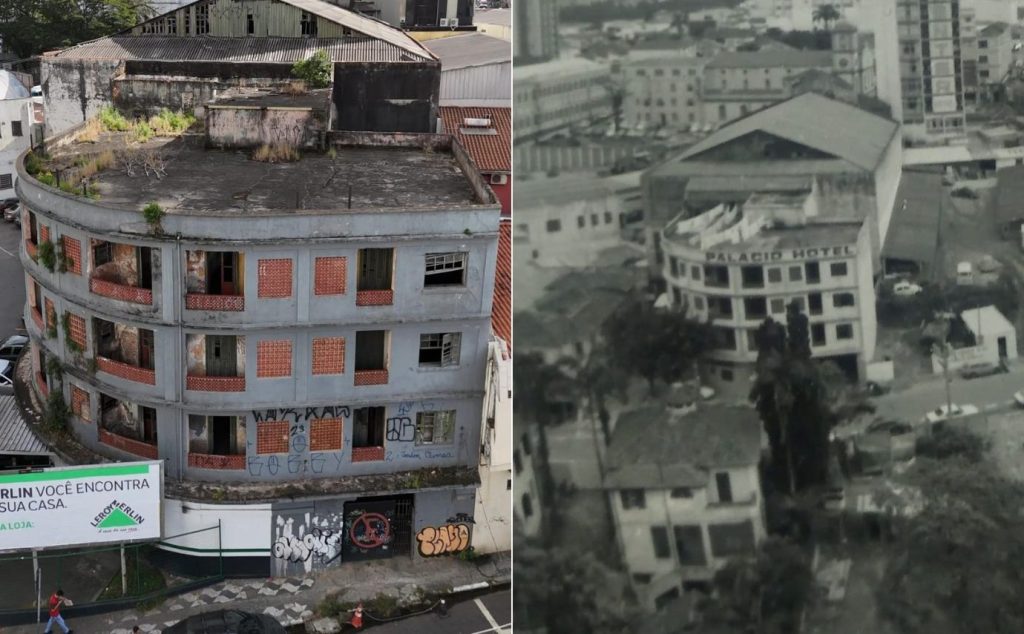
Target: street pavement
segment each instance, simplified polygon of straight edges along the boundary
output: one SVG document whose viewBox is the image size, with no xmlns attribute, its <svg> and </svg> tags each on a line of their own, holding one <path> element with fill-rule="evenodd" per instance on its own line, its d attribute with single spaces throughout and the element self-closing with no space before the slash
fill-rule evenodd
<svg viewBox="0 0 1024 634">
<path fill-rule="evenodd" d="M 511 618 L 511 590 L 503 590 L 449 606 L 447 616 L 441 616 L 436 612 L 375 626 L 372 631 L 376 634 L 508 634 L 512 633 Z"/>
<path fill-rule="evenodd" d="M 18 331 L 21 327 L 21 319 L 26 296 L 24 271 L 18 256 L 18 250 L 20 246 L 21 234 L 20 229 L 13 224 L 0 219 L 0 287 L 3 291 L 0 295 L 0 340 Z"/>
</svg>

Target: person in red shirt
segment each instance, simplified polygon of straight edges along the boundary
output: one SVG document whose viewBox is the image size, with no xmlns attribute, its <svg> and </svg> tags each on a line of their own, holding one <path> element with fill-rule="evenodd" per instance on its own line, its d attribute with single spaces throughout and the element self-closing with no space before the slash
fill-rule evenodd
<svg viewBox="0 0 1024 634">
<path fill-rule="evenodd" d="M 50 617 L 45 630 L 45 634 L 51 634 L 53 625 L 56 623 L 60 628 L 64 634 L 71 634 L 72 630 L 69 629 L 60 613 L 62 607 L 66 605 L 71 605 L 71 601 L 65 597 L 62 589 L 58 589 L 49 599 L 49 613 Z"/>
</svg>

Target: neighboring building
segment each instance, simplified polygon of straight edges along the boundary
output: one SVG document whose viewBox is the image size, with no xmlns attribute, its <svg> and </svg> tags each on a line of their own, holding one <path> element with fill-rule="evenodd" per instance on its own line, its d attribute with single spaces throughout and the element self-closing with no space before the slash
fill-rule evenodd
<svg viewBox="0 0 1024 634">
<path fill-rule="evenodd" d="M 512 9 L 489 9 L 489 10 L 478 12 L 475 17 L 475 25 L 479 33 L 509 42 L 513 42 L 512 31 Z"/>
<path fill-rule="evenodd" d="M 869 222 L 870 250 L 876 271 L 880 271 L 879 251 L 885 242 L 899 181 L 902 150 L 898 123 L 843 102 L 812 93 L 805 93 L 739 120 L 723 128 L 673 158 L 645 172 L 643 179 L 644 211 L 651 274 L 659 275 L 665 264 L 659 237 L 666 225 L 683 211 L 693 216 L 721 204 L 741 204 L 756 193 L 798 194 L 814 191 L 821 220 Z"/>
<path fill-rule="evenodd" d="M 543 515 L 543 499 L 535 463 L 538 459 L 535 449 L 537 445 L 537 430 L 535 425 L 520 418 L 515 421 L 514 429 L 515 433 L 515 448 L 513 452 L 513 464 L 515 476 L 513 503 L 513 513 L 515 525 L 521 529 L 526 537 L 537 537 L 544 526 Z"/>
<path fill-rule="evenodd" d="M 440 106 L 486 106 L 510 108 L 512 101 L 512 71 L 511 48 L 508 42 L 479 34 L 463 34 L 451 37 L 431 40 L 424 44 L 441 62 Z"/>
<path fill-rule="evenodd" d="M 943 175 L 934 171 L 915 171 L 904 167 L 898 188 L 889 229 L 882 251 L 882 264 L 885 274 L 902 273 L 909 274 L 920 280 L 939 281 L 944 273 L 941 247 L 943 226 L 954 209 L 948 190 L 943 183 Z"/>
<path fill-rule="evenodd" d="M 981 350 L 984 361 L 992 365 L 1012 361 L 1018 358 L 1016 327 L 993 305 L 964 310 L 960 315 L 963 322 L 975 337 L 976 347 Z"/>
<path fill-rule="evenodd" d="M 465 149 L 481 173 L 487 180 L 502 206 L 502 215 L 507 216 L 512 213 L 511 202 L 512 185 L 511 156 L 511 108 L 492 108 L 442 107 L 442 132 L 454 136 Z"/>
<path fill-rule="evenodd" d="M 515 0 L 513 7 L 515 28 L 513 33 L 514 55 L 518 67 L 524 64 L 550 61 L 558 57 L 559 49 L 559 34 L 558 23 L 559 3 L 554 0 Z"/>
<path fill-rule="evenodd" d="M 581 267 L 596 263 L 603 250 L 620 244 L 623 239 L 622 229 L 627 223 L 642 217 L 643 202 L 640 187 L 641 171 L 603 178 L 589 175 L 530 180 L 520 184 L 516 195 L 513 236 L 518 261 L 545 267 Z"/>
<path fill-rule="evenodd" d="M 918 0 L 897 0 L 903 108 L 903 133 L 908 145 L 938 145 L 961 144 L 966 141 L 964 89 L 962 64 L 960 0 L 946 0 L 923 3 Z"/>
<path fill-rule="evenodd" d="M 975 12 L 973 8 L 963 6 L 960 10 L 961 35 L 961 52 L 962 58 L 961 65 L 963 81 L 965 107 L 969 113 L 977 106 L 980 86 L 979 67 L 978 27 L 975 17 Z"/>
<path fill-rule="evenodd" d="M 897 0 L 872 0 L 862 4 L 859 19 L 855 24 L 862 30 L 874 34 L 874 50 L 876 73 L 876 96 L 890 107 L 892 120 L 904 121 L 901 70 L 901 57 L 900 30 L 897 17 Z"/>
<path fill-rule="evenodd" d="M 855 27 L 847 22 L 841 22 L 834 27 L 831 35 L 832 43 L 832 72 L 840 78 L 853 86 L 856 94 L 873 97 L 877 95 L 877 80 L 875 63 L 875 38 L 873 34 L 861 32 Z"/>
<path fill-rule="evenodd" d="M 675 50 L 643 50 L 631 52 L 628 56 L 616 62 L 613 68 L 618 87 L 622 90 L 622 124 L 627 127 L 638 128 L 665 128 L 684 129 L 703 124 L 703 115 L 701 105 L 701 85 L 704 65 L 708 60 L 696 56 L 694 48 Z"/>
<path fill-rule="evenodd" d="M 673 395 L 669 399 L 620 414 L 608 447 L 604 486 L 610 501 L 618 545 L 632 585 L 642 605 L 659 610 L 681 596 L 683 592 L 698 587 L 709 589 L 715 573 L 731 558 L 754 555 L 766 536 L 764 503 L 759 472 L 761 453 L 761 422 L 753 408 L 683 403 Z"/>
<path fill-rule="evenodd" d="M 867 364 L 873 360 L 877 330 L 873 281 L 870 224 L 864 221 L 844 222 L 822 217 L 815 190 L 803 193 L 754 194 L 742 205 L 721 205 L 694 217 L 681 216 L 666 226 L 660 239 L 665 255 L 664 274 L 673 307 L 689 317 L 712 324 L 715 339 L 713 348 L 702 361 L 702 379 L 728 396 L 743 400 L 749 395 L 757 356 L 756 331 L 767 316 L 784 323 L 787 306 L 795 300 L 809 320 L 812 356 L 833 361 L 853 380 L 864 380 Z"/>
<path fill-rule="evenodd" d="M 0 200 L 16 197 L 14 188 L 16 177 L 15 163 L 18 156 L 31 146 L 34 121 L 34 110 L 29 88 L 24 85 L 15 74 L 9 71 L 0 71 Z"/>
<path fill-rule="evenodd" d="M 516 141 L 536 138 L 567 131 L 574 127 L 588 127 L 608 120 L 612 113 L 611 82 L 610 69 L 605 65 L 582 58 L 575 58 L 530 65 L 523 67 L 517 66 L 513 82 L 515 135 Z"/>
<path fill-rule="evenodd" d="M 512 360 L 507 343 L 499 338 L 495 338 L 488 344 L 483 415 L 481 421 L 481 449 L 479 467 L 480 484 L 477 491 L 472 544 L 478 553 L 489 553 L 510 551 L 512 547 L 512 458 L 511 442 L 513 431 L 511 406 L 512 388 L 511 380 Z"/>
<path fill-rule="evenodd" d="M 449 136 L 340 132 L 321 134 L 324 146 L 304 152 L 300 160 L 269 166 L 251 159 L 246 147 L 270 143 L 275 130 L 330 122 L 295 108 L 263 108 L 258 100 L 243 100 L 233 112 L 228 101 L 207 110 L 207 131 L 221 133 L 215 145 L 241 151 L 220 151 L 186 139 L 157 139 L 140 148 L 138 171 L 99 167 L 96 146 L 67 137 L 48 141 L 49 154 L 68 180 L 83 163 L 101 170 L 89 180 L 103 195 L 97 199 L 70 194 L 42 183 L 18 165 L 18 192 L 24 208 L 22 258 L 29 298 L 23 315 L 31 340 L 28 358 L 40 397 L 58 390 L 73 411 L 68 430 L 86 447 L 112 460 L 162 459 L 165 471 L 164 534 L 178 534 L 222 524 L 225 570 L 283 577 L 352 561 L 390 557 L 418 558 L 466 550 L 472 537 L 484 411 L 499 228 L 499 205 L 460 147 Z M 193 568 L 219 553 L 187 540 L 165 548 Z M 54 244 L 65 265 L 50 271 L 36 255 L 44 244 Z M 165 208 L 157 230 L 143 221 L 140 210 L 154 200 Z M 496 447 L 489 477 L 503 485 L 501 447 Z M 266 101 L 279 106 L 302 103 L 310 96 L 276 95 Z M 128 141 L 113 134 L 102 142 L 124 148 Z M 52 360 L 61 361 L 62 379 L 50 374 Z"/>
<path fill-rule="evenodd" d="M 270 0 L 243 6 L 233 0 L 201 0 L 122 32 L 45 55 L 40 64 L 47 111 L 47 135 L 57 134 L 96 116 L 106 106 L 114 105 L 127 113 L 152 114 L 164 107 L 190 112 L 224 92 L 237 89 L 279 88 L 295 81 L 291 71 L 293 63 L 325 50 L 334 61 L 332 92 L 334 130 L 432 132 L 436 124 L 441 66 L 436 57 L 402 30 L 321 0 Z"/>
<path fill-rule="evenodd" d="M 979 22 L 1006 22 L 1011 24 L 1024 22 L 1024 0 L 971 0 L 971 9 L 976 12 Z"/>
<path fill-rule="evenodd" d="M 720 54 L 706 64 L 704 68 L 700 99 L 703 109 L 703 121 L 719 127 L 739 118 L 784 100 L 790 96 L 786 80 L 809 70 L 832 71 L 832 53 L 827 51 L 781 50 L 763 50 L 751 52 L 728 52 Z"/>
<path fill-rule="evenodd" d="M 1024 198 L 1024 165 L 1018 164 L 1013 166 L 1000 169 L 996 172 L 997 182 L 994 199 L 995 216 L 997 227 L 1002 238 L 1020 241 L 1024 249 L 1024 207 L 1021 203 Z"/>
<path fill-rule="evenodd" d="M 375 18 L 395 27 L 399 27 L 414 32 L 415 38 L 425 34 L 428 40 L 430 31 L 449 30 L 471 27 L 473 23 L 475 4 L 473 0 L 331 0 L 333 4 L 351 9 L 365 15 Z"/>
<path fill-rule="evenodd" d="M 991 99 L 993 88 L 1001 85 L 1008 75 L 1013 63 L 1013 50 L 1014 43 L 1009 25 L 1005 23 L 994 23 L 986 26 L 978 32 L 977 41 L 978 54 L 977 61 L 978 78 L 982 91 Z"/>
</svg>

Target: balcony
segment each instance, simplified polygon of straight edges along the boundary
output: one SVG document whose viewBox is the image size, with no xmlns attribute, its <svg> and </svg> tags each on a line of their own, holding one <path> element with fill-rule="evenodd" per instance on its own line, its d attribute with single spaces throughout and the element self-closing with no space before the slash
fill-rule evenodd
<svg viewBox="0 0 1024 634">
<path fill-rule="evenodd" d="M 109 298 L 127 302 L 145 305 L 153 305 L 153 294 L 151 289 L 141 288 L 101 279 L 94 277 L 90 277 L 90 291 L 95 294 Z"/>
<path fill-rule="evenodd" d="M 223 455 L 192 453 L 188 453 L 188 466 L 194 468 L 220 470 L 244 470 L 246 467 L 246 455 Z"/>
<path fill-rule="evenodd" d="M 245 377 L 229 376 L 201 376 L 189 374 L 186 378 L 186 388 L 190 391 L 215 392 L 244 392 L 246 389 L 246 384 Z"/>
<path fill-rule="evenodd" d="M 393 304 L 393 289 L 385 290 L 361 290 L 357 291 L 356 302 L 357 306 L 384 306 Z"/>
<path fill-rule="evenodd" d="M 42 373 L 36 373 L 35 376 L 36 383 L 40 393 L 44 397 L 48 397 L 49 393 L 49 390 L 46 379 Z"/>
<path fill-rule="evenodd" d="M 26 252 L 30 258 L 35 259 L 38 257 L 38 247 L 36 243 L 28 240 L 25 240 L 25 246 Z"/>
<path fill-rule="evenodd" d="M 237 312 L 245 310 L 245 298 L 241 295 L 218 295 L 199 293 L 187 293 L 185 299 L 185 306 L 187 310 L 222 311 L 233 311 Z"/>
<path fill-rule="evenodd" d="M 385 452 L 384 447 L 380 446 L 381 447 L 353 447 L 352 452 L 352 462 L 370 462 L 383 461 L 385 458 Z"/>
<path fill-rule="evenodd" d="M 354 386 L 360 386 L 385 385 L 389 382 L 389 371 L 386 369 L 376 369 L 374 370 L 356 370 L 354 374 Z"/>
<path fill-rule="evenodd" d="M 148 385 L 156 385 L 155 374 L 155 370 L 134 366 L 126 363 L 101 356 L 96 356 L 97 369 L 102 372 L 127 380 Z"/>
<path fill-rule="evenodd" d="M 158 459 L 158 447 L 154 444 L 148 443 L 116 434 L 104 429 L 99 429 L 99 439 L 101 443 L 137 456 L 153 460 Z"/>
<path fill-rule="evenodd" d="M 31 311 L 31 318 L 33 322 L 39 330 L 41 332 L 45 331 L 45 327 L 42 315 L 37 307 L 33 307 Z"/>
</svg>

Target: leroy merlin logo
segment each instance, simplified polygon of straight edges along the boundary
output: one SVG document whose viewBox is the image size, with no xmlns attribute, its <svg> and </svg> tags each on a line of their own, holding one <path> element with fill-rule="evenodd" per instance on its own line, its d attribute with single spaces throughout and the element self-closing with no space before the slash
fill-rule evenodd
<svg viewBox="0 0 1024 634">
<path fill-rule="evenodd" d="M 91 525 L 100 530 L 135 527 L 141 524 L 145 521 L 141 514 L 135 511 L 126 503 L 113 500 L 92 520 Z"/>
</svg>

